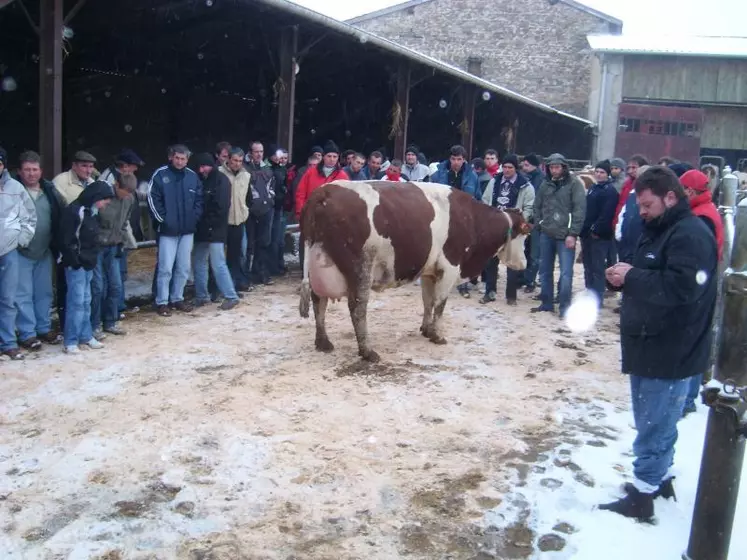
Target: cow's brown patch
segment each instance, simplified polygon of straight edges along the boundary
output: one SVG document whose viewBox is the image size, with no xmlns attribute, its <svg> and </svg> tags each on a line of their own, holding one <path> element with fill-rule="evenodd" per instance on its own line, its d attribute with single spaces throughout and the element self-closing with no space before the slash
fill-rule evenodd
<svg viewBox="0 0 747 560">
<path fill-rule="evenodd" d="M 349 289 L 356 290 L 359 282 L 363 257 L 362 253 L 363 245 L 370 235 L 371 226 L 367 216 L 367 206 L 364 200 L 354 191 L 335 184 L 327 184 L 313 191 L 303 209 L 301 219 L 301 230 L 303 238 L 313 244 L 319 242 L 346 279 Z"/>
<path fill-rule="evenodd" d="M 522 232 L 523 226 L 526 222 L 520 212 L 511 210 L 505 213 L 475 200 L 472 196 L 460 191 L 452 191 L 449 197 L 450 207 L 448 238 L 444 246 L 444 255 L 453 266 L 461 266 L 461 275 L 466 278 L 479 275 L 488 261 L 506 241 L 509 233 L 509 222 L 506 215 L 511 219 L 512 239 Z"/>
<path fill-rule="evenodd" d="M 395 281 L 413 281 L 425 265 L 432 245 L 432 234 L 430 225 L 435 217 L 435 210 L 421 189 L 409 183 L 394 183 L 383 181 L 371 184 L 379 194 L 379 203 L 373 213 L 373 226 L 382 237 L 390 240 L 395 251 L 394 268 Z"/>
</svg>

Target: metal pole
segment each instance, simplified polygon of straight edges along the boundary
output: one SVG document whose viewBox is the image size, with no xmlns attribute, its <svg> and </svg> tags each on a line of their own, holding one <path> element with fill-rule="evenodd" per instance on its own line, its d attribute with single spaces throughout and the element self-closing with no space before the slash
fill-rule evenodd
<svg viewBox="0 0 747 560">
<path fill-rule="evenodd" d="M 727 560 L 738 496 L 745 449 L 747 398 L 747 333 L 747 199 L 738 205 L 730 265 L 726 270 L 722 288 L 723 306 L 719 332 L 720 341 L 715 370 L 715 381 L 703 392 L 703 400 L 710 408 L 695 505 L 687 553 L 682 558 L 686 560 Z"/>
</svg>

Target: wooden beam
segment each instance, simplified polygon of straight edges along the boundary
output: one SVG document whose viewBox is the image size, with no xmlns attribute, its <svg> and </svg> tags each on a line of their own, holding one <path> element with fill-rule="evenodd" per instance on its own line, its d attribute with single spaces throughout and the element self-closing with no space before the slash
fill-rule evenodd
<svg viewBox="0 0 747 560">
<path fill-rule="evenodd" d="M 409 99 L 411 75 L 411 68 L 409 62 L 404 60 L 400 62 L 397 73 L 397 81 L 395 103 L 396 111 L 399 117 L 398 127 L 395 134 L 394 143 L 394 157 L 404 161 L 407 142 L 409 119 Z"/>
<path fill-rule="evenodd" d="M 40 0 L 40 87 L 39 110 L 39 142 L 41 153 L 45 161 L 45 168 L 48 173 L 59 174 L 62 170 L 62 88 L 63 56 L 62 39 L 63 17 L 63 0 Z"/>
<path fill-rule="evenodd" d="M 280 38 L 279 61 L 280 74 L 276 84 L 278 99 L 277 139 L 278 145 L 288 150 L 290 162 L 293 151 L 293 139 L 296 71 L 298 40 L 298 25 L 282 29 Z"/>
<path fill-rule="evenodd" d="M 476 87 L 471 84 L 464 84 L 461 89 L 463 112 L 463 119 L 461 124 L 462 144 L 468 155 L 468 160 L 472 158 L 473 154 L 474 126 L 474 121 L 476 101 Z"/>
<path fill-rule="evenodd" d="M 64 18 L 63 24 L 66 24 L 70 22 L 84 6 L 87 0 L 78 0 L 74 6 L 70 9 L 68 13 Z"/>
</svg>

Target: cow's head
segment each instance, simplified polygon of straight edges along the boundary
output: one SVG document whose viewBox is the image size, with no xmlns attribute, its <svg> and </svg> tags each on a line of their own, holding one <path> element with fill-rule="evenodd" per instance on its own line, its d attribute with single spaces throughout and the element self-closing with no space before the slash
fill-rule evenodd
<svg viewBox="0 0 747 560">
<path fill-rule="evenodd" d="M 502 212 L 509 224 L 507 231 L 505 242 L 498 250 L 497 255 L 501 262 L 511 269 L 516 270 L 524 270 L 526 267 L 526 257 L 524 251 L 524 245 L 526 237 L 531 231 L 532 227 L 524 218 L 522 213 L 519 209 L 511 208 Z"/>
</svg>

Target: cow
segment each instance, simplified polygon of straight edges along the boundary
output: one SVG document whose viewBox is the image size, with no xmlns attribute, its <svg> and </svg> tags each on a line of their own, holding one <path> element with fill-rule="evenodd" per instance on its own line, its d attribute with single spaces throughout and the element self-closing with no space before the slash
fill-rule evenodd
<svg viewBox="0 0 747 560">
<path fill-rule="evenodd" d="M 420 332 L 434 344 L 446 344 L 440 324 L 448 296 L 458 279 L 478 276 L 490 258 L 497 254 L 508 267 L 518 270 L 525 268 L 524 240 L 531 227 L 518 210 L 501 211 L 477 201 L 469 194 L 441 185 L 417 182 L 396 183 L 381 181 L 334 181 L 314 191 L 304 207 L 301 218 L 301 237 L 305 250 L 299 311 L 302 317 L 308 318 L 310 299 L 313 304 L 316 326 L 316 350 L 331 352 L 333 348 L 326 331 L 325 316 L 329 301 L 347 298 L 360 356 L 366 361 L 377 362 L 381 358 L 369 345 L 367 327 L 367 306 L 371 290 L 378 291 L 412 282 L 420 277 L 424 310 Z"/>
</svg>

